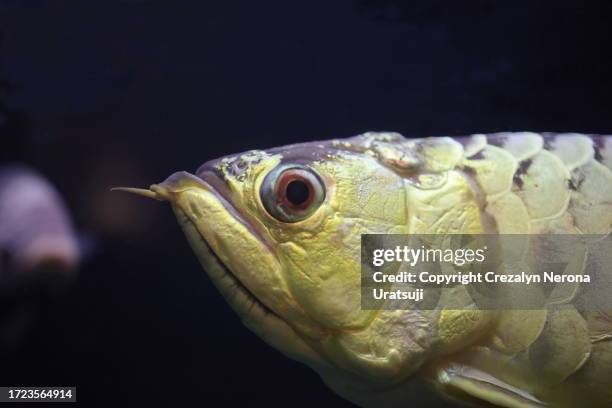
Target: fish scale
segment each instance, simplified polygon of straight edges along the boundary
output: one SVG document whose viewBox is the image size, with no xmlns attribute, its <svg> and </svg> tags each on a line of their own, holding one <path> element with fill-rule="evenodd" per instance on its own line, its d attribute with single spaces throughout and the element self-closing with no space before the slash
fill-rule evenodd
<svg viewBox="0 0 612 408">
<path fill-rule="evenodd" d="M 453 165 L 475 181 L 476 187 L 483 196 L 482 213 L 494 219 L 494 232 L 501 234 L 609 234 L 612 227 L 612 176 L 610 156 L 612 137 L 596 135 L 519 132 L 507 132 L 487 135 L 480 134 L 467 137 L 407 140 L 395 135 L 368 133 L 343 143 L 343 147 L 350 150 L 372 151 L 379 160 L 399 173 L 425 169 L 441 172 L 450 170 Z M 501 310 L 496 327 L 484 340 L 463 350 L 456 361 L 432 364 L 439 367 L 435 384 L 451 397 L 458 390 L 502 406 L 579 406 L 588 401 L 589 406 L 610 406 L 612 399 L 609 379 L 612 375 L 612 364 L 601 364 L 612 359 L 612 318 L 606 312 L 588 311 L 579 313 L 573 305 L 565 305 L 562 309 L 528 310 Z M 494 374 L 498 389 L 508 394 L 490 393 L 484 384 L 491 385 L 490 373 Z M 459 143 L 462 147 L 462 158 L 448 159 L 456 153 Z M 442 152 L 444 144 L 454 153 Z M 446 324 L 442 315 L 437 325 Z M 591 392 L 585 395 L 585 383 Z M 463 368 L 457 371 L 457 362 Z"/>
<path fill-rule="evenodd" d="M 494 173 L 494 180 L 498 183 L 506 183 L 510 179 L 514 180 L 512 187 L 501 194 L 484 189 L 490 205 L 485 209 L 499 219 L 510 218 L 522 223 L 519 229 L 502 223 L 499 233 L 508 233 L 507 228 L 511 228 L 512 233 L 583 233 L 587 234 L 608 233 L 612 224 L 612 189 L 601 189 L 596 186 L 612 184 L 612 174 L 609 157 L 612 140 L 610 136 L 597 136 L 573 134 L 539 134 L 523 132 L 496 134 L 484 138 L 491 144 L 480 144 L 479 149 L 470 151 L 470 156 L 466 156 L 465 165 L 470 166 L 470 158 L 489 149 L 491 145 L 505 150 L 511 155 L 493 154 L 491 160 L 503 160 L 509 162 L 504 165 L 489 163 L 485 166 L 476 167 L 476 179 L 483 179 L 482 172 L 490 171 Z M 506 211 L 524 215 L 517 218 L 501 211 Z M 517 209 L 520 203 L 513 195 L 517 195 L 525 209 Z M 526 222 L 522 222 L 525 212 L 529 218 Z M 587 211 L 596 211 L 595 216 Z"/>
<path fill-rule="evenodd" d="M 462 164 L 473 170 L 474 176 L 486 195 L 485 211 L 497 221 L 497 232 L 519 234 L 610 234 L 612 223 L 612 174 L 609 158 L 612 137 L 575 134 L 540 134 L 523 132 L 473 136 L 466 145 L 466 157 Z M 537 378 L 540 386 L 547 385 L 555 403 L 570 406 L 578 406 L 587 402 L 592 406 L 610 406 L 612 399 L 611 385 L 612 365 L 592 361 L 598 359 L 609 362 L 612 356 L 612 319 L 604 312 L 589 311 L 580 313 L 571 305 L 559 310 L 532 311 L 513 310 L 504 312 L 492 341 L 467 353 L 466 361 L 473 363 L 476 359 L 503 378 L 510 365 L 524 378 L 529 378 L 520 366 L 528 367 Z M 537 387 L 521 384 L 535 394 L 541 394 Z M 589 384 L 590 393 L 579 392 L 582 384 Z M 511 355 L 508 359 L 500 358 L 496 353 Z M 499 366 L 493 369 L 491 361 Z M 513 184 L 508 189 L 509 179 Z"/>
</svg>

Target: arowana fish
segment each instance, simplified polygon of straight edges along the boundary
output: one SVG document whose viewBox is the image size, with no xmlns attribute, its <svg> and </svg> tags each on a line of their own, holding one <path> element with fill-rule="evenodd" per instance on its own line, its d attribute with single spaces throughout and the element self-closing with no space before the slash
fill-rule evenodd
<svg viewBox="0 0 612 408">
<path fill-rule="evenodd" d="M 604 311 L 580 312 L 574 308 L 531 310 L 452 310 L 441 304 L 433 310 L 363 310 L 360 306 L 360 236 L 367 233 L 432 234 L 609 234 L 612 226 L 612 136 L 520 132 L 458 137 L 407 139 L 397 133 L 369 132 L 352 138 L 299 144 L 229 156 L 203 164 L 194 175 L 180 171 L 149 190 L 124 189 L 170 203 L 192 247 L 215 285 L 247 326 L 273 347 L 313 368 L 335 392 L 363 407 L 407 407 L 414 400 L 415 382 L 423 379 L 449 398 L 477 406 L 526 407 L 612 407 L 612 315 Z"/>
</svg>

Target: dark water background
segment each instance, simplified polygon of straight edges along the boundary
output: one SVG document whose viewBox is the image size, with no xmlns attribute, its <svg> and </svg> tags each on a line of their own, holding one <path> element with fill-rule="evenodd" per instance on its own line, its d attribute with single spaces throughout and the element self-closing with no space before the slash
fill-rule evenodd
<svg viewBox="0 0 612 408">
<path fill-rule="evenodd" d="M 362 0 L 358 1 L 70 1 L 4 0 L 0 4 L 0 161 L 24 161 L 50 178 L 62 192 L 91 251 L 73 288 L 46 303 L 32 330 L 1 359 L 0 380 L 1 385 L 76 385 L 82 406 L 303 406 L 352 406 L 329 391 L 313 372 L 265 345 L 242 326 L 202 272 L 166 205 L 107 192 L 112 185 L 149 185 L 178 170 L 193 170 L 206 160 L 234 152 L 309 140 L 348 136 L 370 130 L 395 130 L 408 136 L 449 135 L 506 130 L 565 131 L 612 133 L 612 2 L 543 2 Z M 409 406 L 434 406 L 416 397 Z"/>
</svg>

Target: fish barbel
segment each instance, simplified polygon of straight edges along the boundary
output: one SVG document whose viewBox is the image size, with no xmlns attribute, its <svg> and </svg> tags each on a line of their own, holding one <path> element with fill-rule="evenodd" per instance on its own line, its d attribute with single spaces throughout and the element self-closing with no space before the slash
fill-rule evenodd
<svg viewBox="0 0 612 408">
<path fill-rule="evenodd" d="M 414 387 L 422 380 L 449 398 L 471 405 L 509 407 L 612 407 L 612 315 L 605 310 L 579 311 L 575 308 L 528 310 L 482 310 L 477 307 L 454 310 L 442 302 L 432 310 L 362 310 L 360 302 L 360 236 L 366 234 L 608 234 L 612 226 L 612 136 L 522 132 L 411 139 L 389 132 L 370 132 L 351 138 L 299 144 L 229 156 L 203 164 L 194 174 L 179 172 L 147 190 L 133 189 L 129 191 L 170 203 L 192 247 L 212 281 L 247 326 L 273 347 L 313 368 L 335 392 L 363 407 L 410 407 L 424 387 Z"/>
</svg>

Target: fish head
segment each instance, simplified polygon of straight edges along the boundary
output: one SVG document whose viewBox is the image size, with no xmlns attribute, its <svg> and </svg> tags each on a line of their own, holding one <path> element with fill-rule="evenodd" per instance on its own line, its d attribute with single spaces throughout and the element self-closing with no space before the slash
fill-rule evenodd
<svg viewBox="0 0 612 408">
<path fill-rule="evenodd" d="M 447 176 L 439 176 L 445 169 L 440 157 L 455 160 L 456 144 L 431 143 L 428 149 L 409 143 L 396 133 L 375 133 L 348 139 L 306 143 L 265 150 L 255 150 L 207 162 L 193 174 L 178 171 L 162 183 L 153 185 L 145 195 L 169 201 L 193 249 L 214 283 L 246 325 L 266 341 L 290 357 L 308 364 L 320 372 L 339 369 L 358 376 L 396 381 L 422 363 L 426 339 L 433 333 L 435 317 L 401 311 L 388 313 L 361 307 L 361 235 L 366 234 L 402 234 L 420 226 L 428 216 L 438 232 L 447 218 L 449 225 L 458 223 L 443 206 L 456 207 L 466 201 Z M 415 227 L 412 201 L 421 191 L 429 199 L 444 202 L 438 214 L 427 201 L 421 206 L 425 209 Z M 419 329 L 418 339 L 394 329 L 405 326 Z M 427 154 L 438 148 L 436 160 L 429 160 Z"/>
</svg>

